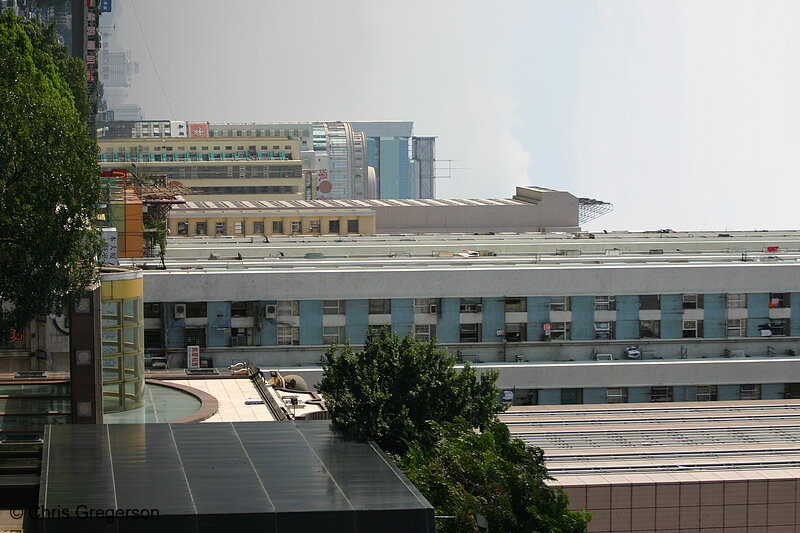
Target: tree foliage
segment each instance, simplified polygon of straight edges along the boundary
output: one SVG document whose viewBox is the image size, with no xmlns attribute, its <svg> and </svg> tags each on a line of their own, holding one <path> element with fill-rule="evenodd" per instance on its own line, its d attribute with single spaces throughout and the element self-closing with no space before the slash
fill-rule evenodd
<svg viewBox="0 0 800 533">
<path fill-rule="evenodd" d="M 54 40 L 54 33 L 23 21 L 9 11 L 0 16 L 0 48 L 4 56 L 0 64 L 0 304 L 0 329 L 22 326 L 37 314 L 61 309 L 69 298 L 93 278 L 99 238 L 90 225 L 100 195 L 99 168 L 96 162 L 97 144 L 88 137 L 87 126 L 76 106 L 82 109 L 87 105 L 85 87 L 74 79 L 75 65 Z"/>
<path fill-rule="evenodd" d="M 433 444 L 438 437 L 437 424 L 460 421 L 472 427 L 479 428 L 489 424 L 504 407 L 496 400 L 496 371 L 486 372 L 478 378 L 474 370 L 468 366 L 460 373 L 454 368 L 455 358 L 432 342 L 421 341 L 409 335 L 402 339 L 385 331 L 368 339 L 363 352 L 357 353 L 347 344 L 340 348 L 332 347 L 327 351 L 323 365 L 324 373 L 318 390 L 324 395 L 335 425 L 353 438 L 375 440 L 384 450 L 394 453 L 404 453 L 409 443 Z"/>
<path fill-rule="evenodd" d="M 498 400 L 497 371 L 483 372 L 479 377 L 468 363 L 461 372 L 454 368 L 455 358 L 445 350 L 437 348 L 435 341 L 426 342 L 409 335 L 402 339 L 385 331 L 381 335 L 369 338 L 363 351 L 357 353 L 347 343 L 342 347 L 332 346 L 326 353 L 323 363 L 323 377 L 318 389 L 324 396 L 334 425 L 355 439 L 373 440 L 395 456 L 399 465 L 434 507 L 437 515 L 456 516 L 437 522 L 437 531 L 458 532 L 477 532 L 476 513 L 486 516 L 491 531 L 516 532 L 548 531 L 561 533 L 585 531 L 589 515 L 568 511 L 566 497 L 562 491 L 549 488 L 544 481 L 548 479 L 542 451 L 510 437 L 509 431 L 496 417 L 504 408 Z"/>
</svg>

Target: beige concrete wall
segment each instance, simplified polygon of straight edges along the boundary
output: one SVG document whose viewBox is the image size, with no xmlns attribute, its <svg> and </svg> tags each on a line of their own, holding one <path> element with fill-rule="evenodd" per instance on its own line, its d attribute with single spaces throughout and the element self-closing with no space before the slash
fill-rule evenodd
<svg viewBox="0 0 800 533">
<path fill-rule="evenodd" d="M 537 203 L 528 203 L 509 205 L 437 206 L 408 206 L 374 207 L 377 214 L 377 233 L 449 232 L 489 232 L 574 231 L 578 230 L 578 199 L 569 193 L 560 191 L 542 192 L 542 200 Z"/>
<path fill-rule="evenodd" d="M 358 234 L 374 234 L 376 225 L 374 212 L 370 211 L 354 214 L 344 214 L 337 216 L 321 216 L 317 214 L 305 214 L 301 211 L 290 213 L 268 214 L 252 214 L 233 211 L 225 213 L 221 212 L 204 216 L 202 213 L 192 213 L 190 217 L 185 213 L 178 211 L 172 213 L 168 219 L 168 224 L 171 236 L 183 236 L 178 234 L 178 223 L 183 222 L 189 223 L 189 232 L 187 236 L 195 235 L 195 223 L 205 221 L 207 228 L 207 235 L 212 236 L 217 235 L 215 228 L 216 222 L 226 222 L 226 231 L 223 235 L 261 235 L 254 230 L 254 222 L 264 221 L 264 235 L 271 235 L 277 234 L 286 235 L 292 235 L 292 221 L 301 221 L 301 229 L 300 234 L 311 234 L 332 235 L 329 231 L 329 220 L 339 220 L 339 230 L 338 235 L 348 235 L 348 220 L 359 220 L 359 229 Z M 273 221 L 283 221 L 283 232 L 273 232 Z M 317 221 L 321 224 L 319 232 L 311 232 L 311 221 Z M 235 232 L 235 222 L 243 222 L 243 232 Z"/>
</svg>

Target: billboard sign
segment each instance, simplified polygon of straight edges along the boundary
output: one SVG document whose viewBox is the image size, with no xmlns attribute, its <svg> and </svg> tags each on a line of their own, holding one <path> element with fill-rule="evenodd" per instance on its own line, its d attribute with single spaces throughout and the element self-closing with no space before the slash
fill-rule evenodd
<svg viewBox="0 0 800 533">
<path fill-rule="evenodd" d="M 209 137 L 209 132 L 208 123 L 188 123 L 188 137 Z"/>
</svg>

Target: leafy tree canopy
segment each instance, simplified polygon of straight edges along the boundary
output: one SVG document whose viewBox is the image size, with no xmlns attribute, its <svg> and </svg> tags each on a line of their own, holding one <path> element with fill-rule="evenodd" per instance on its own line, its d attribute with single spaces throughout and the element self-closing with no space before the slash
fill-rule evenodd
<svg viewBox="0 0 800 533">
<path fill-rule="evenodd" d="M 97 144 L 88 137 L 87 127 L 76 107 L 86 106 L 85 83 L 70 86 L 61 71 L 69 78 L 75 64 L 55 41 L 53 33 L 20 19 L 9 11 L 0 16 L 0 49 L 4 52 L 0 65 L 0 305 L 0 330 L 10 327 L 20 327 L 39 313 L 58 310 L 93 277 L 99 238 L 90 225 L 100 195 L 99 168 L 96 162 Z"/>
<path fill-rule="evenodd" d="M 335 425 L 353 438 L 375 440 L 384 450 L 394 453 L 404 453 L 409 443 L 416 442 L 431 446 L 438 437 L 437 424 L 461 421 L 470 427 L 479 428 L 488 425 L 504 407 L 497 400 L 496 371 L 486 372 L 478 378 L 474 370 L 468 366 L 460 372 L 454 368 L 455 359 L 449 352 L 439 349 L 434 342 L 421 341 L 409 335 L 402 339 L 385 331 L 368 339 L 363 352 L 357 353 L 347 344 L 339 349 L 332 347 L 327 351 L 323 365 L 324 374 L 318 390 L 324 395 Z"/>
<path fill-rule="evenodd" d="M 385 331 L 381 335 L 369 338 L 362 352 L 356 353 L 347 343 L 342 347 L 332 346 L 326 353 L 323 363 L 323 377 L 318 389 L 324 396 L 334 425 L 355 439 L 373 440 L 395 456 L 399 465 L 434 507 L 438 515 L 456 517 L 437 521 L 437 531 L 456 532 L 477 532 L 476 512 L 488 518 L 490 531 L 519 532 L 545 531 L 562 533 L 585 532 L 589 515 L 567 510 L 567 499 L 562 491 L 549 488 L 545 483 L 548 478 L 541 449 L 528 446 L 519 439 L 511 439 L 509 431 L 495 416 L 505 408 L 498 402 L 497 371 L 484 372 L 478 377 L 468 363 L 461 373 L 454 368 L 455 358 L 432 342 L 421 341 L 410 335 L 402 339 Z"/>
</svg>

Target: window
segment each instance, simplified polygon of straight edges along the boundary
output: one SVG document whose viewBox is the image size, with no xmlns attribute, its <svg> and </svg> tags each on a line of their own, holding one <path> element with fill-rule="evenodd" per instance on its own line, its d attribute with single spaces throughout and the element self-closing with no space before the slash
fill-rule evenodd
<svg viewBox="0 0 800 533">
<path fill-rule="evenodd" d="M 716 385 L 698 385 L 696 388 L 696 401 L 716 401 L 718 397 Z"/>
<path fill-rule="evenodd" d="M 703 294 L 682 294 L 682 309 L 703 309 Z"/>
<path fill-rule="evenodd" d="M 185 330 L 185 346 L 191 346 L 195 345 L 205 349 L 206 345 L 206 327 L 186 327 Z"/>
<path fill-rule="evenodd" d="M 703 337 L 703 320 L 682 320 L 682 338 L 699 338 Z"/>
<path fill-rule="evenodd" d="M 505 312 L 522 312 L 526 311 L 527 305 L 527 298 L 521 297 L 505 297 Z"/>
<path fill-rule="evenodd" d="M 628 389 L 625 387 L 619 387 L 617 388 L 608 388 L 606 391 L 606 403 L 628 403 Z"/>
<path fill-rule="evenodd" d="M 650 402 L 669 402 L 673 401 L 673 387 L 669 386 L 659 386 L 655 387 L 651 387 Z"/>
<path fill-rule="evenodd" d="M 481 342 L 481 324 L 460 324 L 460 342 Z"/>
<path fill-rule="evenodd" d="M 244 222 L 242 221 L 235 221 L 234 224 L 234 233 L 237 234 L 243 234 L 244 232 Z"/>
<path fill-rule="evenodd" d="M 551 340 L 569 340 L 570 336 L 571 322 L 552 322 L 550 326 L 550 336 Z"/>
<path fill-rule="evenodd" d="M 320 233 L 320 221 L 318 220 L 312 220 L 310 221 L 309 222 L 309 232 L 312 233 Z"/>
<path fill-rule="evenodd" d="M 283 226 L 283 221 L 279 220 L 272 222 L 272 233 L 277 234 L 282 234 L 284 233 Z"/>
<path fill-rule="evenodd" d="M 244 328 L 240 327 L 238 328 L 231 328 L 231 347 L 246 346 L 253 346 L 253 328 Z"/>
<path fill-rule="evenodd" d="M 747 324 L 746 319 L 728 319 L 726 325 L 726 337 L 742 337 L 746 336 Z"/>
<path fill-rule="evenodd" d="M 207 302 L 186 302 L 186 314 L 187 318 L 207 318 Z"/>
<path fill-rule="evenodd" d="M 786 336 L 789 329 L 789 319 L 772 319 L 769 323 L 769 328 L 772 336 Z"/>
<path fill-rule="evenodd" d="M 419 339 L 428 341 L 436 339 L 436 326 L 431 324 L 429 325 L 415 325 L 414 330 L 415 336 Z"/>
<path fill-rule="evenodd" d="M 227 222 L 216 222 L 215 225 L 215 234 L 219 235 L 223 235 L 227 234 L 226 223 Z"/>
<path fill-rule="evenodd" d="M 277 345 L 299 345 L 299 327 L 287 325 L 279 324 L 277 330 Z"/>
<path fill-rule="evenodd" d="M 594 301 L 594 310 L 615 310 L 615 296 L 595 296 Z"/>
<path fill-rule="evenodd" d="M 340 233 L 340 221 L 338 220 L 329 220 L 328 223 L 328 232 L 331 233 L 336 233 L 336 234 Z"/>
<path fill-rule="evenodd" d="M 343 326 L 324 326 L 323 329 L 323 343 L 327 345 L 335 343 L 340 344 L 346 342 L 346 328 Z"/>
<path fill-rule="evenodd" d="M 436 314 L 439 312 L 439 308 L 440 302 L 438 298 L 424 298 L 420 299 L 414 299 L 414 314 Z"/>
<path fill-rule="evenodd" d="M 189 229 L 189 223 L 187 222 L 178 222 L 177 227 L 177 231 L 178 235 L 188 235 Z"/>
<path fill-rule="evenodd" d="M 344 315 L 346 311 L 346 300 L 323 300 L 323 315 Z"/>
<path fill-rule="evenodd" d="M 153 349 L 160 349 L 164 347 L 163 336 L 160 329 L 144 329 L 144 343 L 145 351 Z"/>
<path fill-rule="evenodd" d="M 558 297 L 551 297 L 550 300 L 549 307 L 550 311 L 570 311 L 570 301 L 569 297 L 563 296 Z"/>
<path fill-rule="evenodd" d="M 369 299 L 369 314 L 391 314 L 391 299 Z"/>
<path fill-rule="evenodd" d="M 347 229 L 348 233 L 359 233 L 359 223 L 358 219 L 352 219 L 347 221 Z"/>
<path fill-rule="evenodd" d="M 366 336 L 368 340 L 371 339 L 375 339 L 381 337 L 384 333 L 388 335 L 391 333 L 391 329 L 389 325 L 376 325 L 368 327 Z"/>
<path fill-rule="evenodd" d="M 293 301 L 277 301 L 276 310 L 276 314 L 279 316 L 299 316 L 299 301 L 291 300 Z"/>
<path fill-rule="evenodd" d="M 482 298 L 460 298 L 460 313 L 477 313 L 482 312 Z"/>
<path fill-rule="evenodd" d="M 253 233 L 256 234 L 264 234 L 264 222 L 262 221 L 254 221 L 253 224 Z"/>
<path fill-rule="evenodd" d="M 747 308 L 747 294 L 743 293 L 729 293 L 726 297 L 726 306 L 728 309 L 739 308 Z"/>
<path fill-rule="evenodd" d="M 761 400 L 761 386 L 758 384 L 741 384 L 740 387 L 740 400 Z"/>
<path fill-rule="evenodd" d="M 241 301 L 239 302 L 231 302 L 231 317 L 251 317 L 255 316 L 255 302 L 249 301 Z"/>
<path fill-rule="evenodd" d="M 660 310 L 660 295 L 639 295 L 639 306 L 640 310 Z"/>
<path fill-rule="evenodd" d="M 594 324 L 595 334 L 594 339 L 614 339 L 614 330 L 615 322 L 595 322 Z"/>
<path fill-rule="evenodd" d="M 195 229 L 195 234 L 200 235 L 206 235 L 207 233 L 207 226 L 206 222 L 196 222 Z"/>
<path fill-rule="evenodd" d="M 526 340 L 526 335 L 527 323 L 507 323 L 505 326 L 505 335 L 506 341 L 511 342 L 522 342 Z"/>
<path fill-rule="evenodd" d="M 291 230 L 292 234 L 301 233 L 302 230 L 302 226 L 301 221 L 291 221 Z"/>
<path fill-rule="evenodd" d="M 574 405 L 583 403 L 583 394 L 582 396 L 583 389 L 577 388 L 562 388 L 560 392 L 561 392 L 561 405 Z"/>
<path fill-rule="evenodd" d="M 656 320 L 643 320 L 639 322 L 639 338 L 660 338 L 660 321 Z"/>
<path fill-rule="evenodd" d="M 161 304 L 157 303 L 144 303 L 144 318 L 160 318 L 161 314 Z"/>
<path fill-rule="evenodd" d="M 790 293 L 769 293 L 769 308 L 786 308 L 790 307 Z"/>
</svg>

